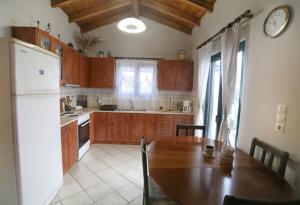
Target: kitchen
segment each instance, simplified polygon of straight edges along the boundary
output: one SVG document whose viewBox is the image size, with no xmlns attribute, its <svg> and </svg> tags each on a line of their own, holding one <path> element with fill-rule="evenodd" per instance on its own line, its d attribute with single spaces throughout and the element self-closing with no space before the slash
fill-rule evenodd
<svg viewBox="0 0 300 205">
<path fill-rule="evenodd" d="M 252 138 L 257 137 L 291 154 L 284 178 L 295 190 L 299 189 L 299 163 L 297 117 L 299 113 L 299 94 L 296 90 L 300 87 L 295 78 L 299 73 L 296 54 L 299 49 L 296 45 L 299 6 L 298 1 L 248 1 L 238 2 L 234 0 L 200 1 L 177 1 L 178 13 L 171 1 L 155 1 L 151 0 L 131 1 L 99 1 L 94 0 L 56 1 L 37 1 L 31 0 L 27 2 L 0 0 L 0 16 L 1 56 L 1 92 L 6 100 L 1 103 L 1 130 L 6 130 L 1 137 L 1 179 L 5 172 L 7 177 L 0 187 L 0 204 L 143 204 L 143 189 L 142 166 L 139 145 L 143 136 L 150 148 L 157 141 L 175 136 L 178 124 L 207 124 L 205 134 L 210 139 L 217 139 L 222 119 L 218 114 L 218 105 L 213 99 L 209 108 L 206 102 L 205 112 L 199 110 L 199 99 L 203 90 L 199 89 L 201 74 L 201 56 L 196 48 L 220 29 L 248 9 L 255 15 L 247 20 L 243 34 L 245 43 L 240 45 L 241 66 L 243 79 L 234 105 L 235 117 L 231 117 L 229 143 L 245 152 L 249 151 Z M 284 4 L 290 5 L 292 19 L 283 34 L 276 38 L 269 38 L 263 32 L 263 22 L 271 11 Z M 55 73 L 50 72 L 51 68 L 41 63 L 41 68 L 37 72 L 39 76 L 51 76 L 50 81 L 42 81 L 20 68 L 25 66 L 30 67 L 30 57 L 25 57 L 30 51 L 37 51 L 52 59 L 56 69 Z M 36 146 L 52 142 L 52 148 L 42 146 L 38 149 L 33 149 L 34 145 L 23 142 L 26 149 L 17 146 L 13 148 L 14 143 L 21 143 L 23 134 L 31 130 L 48 135 L 59 136 L 55 141 L 39 141 L 38 135 L 29 140 L 38 142 Z M 145 31 L 133 34 L 121 31 L 118 26 L 121 20 L 132 16 L 138 17 L 145 26 Z M 218 73 L 218 55 L 210 61 L 215 66 L 215 73 L 211 73 L 207 85 L 211 83 L 211 95 L 208 91 L 205 98 L 218 99 L 220 84 L 215 84 Z M 28 167 L 30 159 L 39 163 L 44 173 L 36 175 L 35 180 L 20 176 L 36 169 Z M 37 97 L 49 93 L 49 101 L 18 105 L 26 95 Z M 53 179 L 45 183 L 38 198 L 31 190 L 38 190 L 36 183 L 43 181 L 46 176 Z M 289 112 L 283 123 L 276 120 L 277 107 Z M 83 37 L 94 39 L 98 43 L 87 49 L 77 39 L 84 40 Z M 166 189 L 168 195 L 184 204 L 184 199 L 177 199 Z M 211 53 L 215 55 L 221 45 L 216 45 Z M 204 121 L 199 123 L 198 118 L 203 113 Z M 16 65 L 8 62 L 9 58 L 15 59 Z M 18 75 L 11 82 L 9 76 Z M 20 136 L 14 140 L 6 136 Z M 285 127 L 274 129 L 275 124 Z M 23 185 L 28 184 L 32 189 L 26 189 Z M 14 74 L 9 74 L 9 69 L 15 70 Z M 7 86 L 16 81 L 16 86 Z M 42 149 L 46 153 L 38 156 Z M 27 153 L 35 153 L 34 158 Z M 23 122 L 29 129 L 22 127 Z M 55 101 L 50 101 L 52 94 Z M 15 45 L 14 49 L 7 45 Z M 251 69 L 256 67 L 262 70 Z M 285 68 L 287 73 L 280 69 Z M 239 107 L 239 98 L 242 102 Z"/>
</svg>

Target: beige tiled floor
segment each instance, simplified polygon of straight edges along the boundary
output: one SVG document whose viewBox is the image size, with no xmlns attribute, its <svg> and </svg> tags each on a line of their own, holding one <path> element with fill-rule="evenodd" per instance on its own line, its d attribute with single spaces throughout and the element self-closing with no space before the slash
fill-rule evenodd
<svg viewBox="0 0 300 205">
<path fill-rule="evenodd" d="M 94 144 L 81 160 L 77 162 L 64 177 L 64 184 L 55 198 L 50 205 L 91 205 L 142 205 L 143 180 L 142 175 L 142 167 L 141 156 L 139 146 L 133 145 L 118 145 L 98 144 Z"/>
</svg>

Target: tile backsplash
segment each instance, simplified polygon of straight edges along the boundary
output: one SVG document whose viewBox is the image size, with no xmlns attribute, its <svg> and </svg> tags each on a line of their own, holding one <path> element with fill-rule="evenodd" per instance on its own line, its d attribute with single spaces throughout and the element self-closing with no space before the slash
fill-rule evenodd
<svg viewBox="0 0 300 205">
<path fill-rule="evenodd" d="M 60 91 L 60 97 L 71 96 L 72 102 L 72 106 L 76 106 L 77 95 L 87 95 L 88 103 L 88 107 L 97 107 L 97 100 L 100 96 L 102 104 L 117 104 L 121 108 L 130 108 L 129 102 L 126 98 L 121 102 L 116 95 L 115 89 L 107 89 L 85 88 L 62 87 Z M 149 99 L 142 97 L 128 98 L 132 99 L 136 108 L 143 109 L 157 109 L 161 106 L 168 109 L 169 102 L 170 97 L 171 99 L 172 105 L 174 108 L 176 101 L 181 101 L 187 99 L 191 100 L 194 105 L 195 100 L 195 96 L 194 92 L 176 91 L 157 91 L 156 97 Z"/>
</svg>

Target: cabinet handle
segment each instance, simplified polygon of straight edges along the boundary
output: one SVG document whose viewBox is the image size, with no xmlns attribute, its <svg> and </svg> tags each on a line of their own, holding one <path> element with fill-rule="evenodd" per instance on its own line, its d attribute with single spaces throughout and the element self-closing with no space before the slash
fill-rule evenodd
<svg viewBox="0 0 300 205">
<path fill-rule="evenodd" d="M 25 50 L 21 49 L 19 50 L 24 53 L 29 53 Z"/>
<path fill-rule="evenodd" d="M 87 122 L 79 126 L 83 127 L 91 122 L 89 121 L 87 121 Z"/>
</svg>

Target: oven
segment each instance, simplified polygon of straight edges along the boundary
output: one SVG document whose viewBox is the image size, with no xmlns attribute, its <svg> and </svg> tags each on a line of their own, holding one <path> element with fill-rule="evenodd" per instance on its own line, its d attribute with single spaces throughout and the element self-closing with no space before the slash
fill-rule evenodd
<svg viewBox="0 0 300 205">
<path fill-rule="evenodd" d="M 90 146 L 90 120 L 89 115 L 88 113 L 83 115 L 78 118 L 78 146 L 79 150 L 78 155 L 78 159 L 80 159 L 88 150 Z"/>
</svg>

